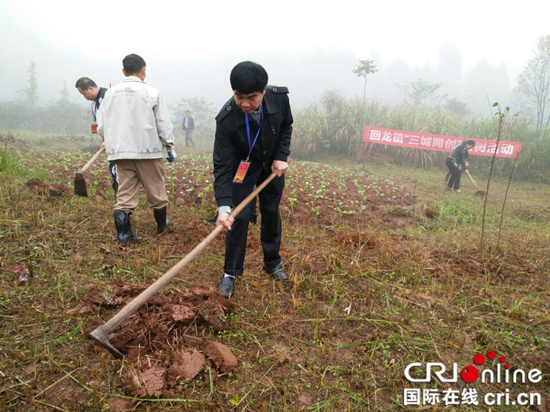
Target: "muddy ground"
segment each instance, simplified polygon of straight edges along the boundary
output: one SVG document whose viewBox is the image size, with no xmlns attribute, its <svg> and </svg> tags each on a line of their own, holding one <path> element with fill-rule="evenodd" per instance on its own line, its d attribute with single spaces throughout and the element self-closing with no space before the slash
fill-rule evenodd
<svg viewBox="0 0 550 412">
<path fill-rule="evenodd" d="M 50 410 L 289 410 L 400 410 L 406 364 L 415 361 L 469 362 L 477 351 L 494 350 L 507 356 L 514 367 L 537 368 L 550 375 L 548 299 L 550 262 L 542 208 L 521 205 L 512 216 L 499 250 L 495 245 L 496 230 L 491 229 L 484 249 L 478 247 L 478 225 L 467 213 L 479 213 L 480 200 L 473 197 L 427 197 L 428 189 L 418 190 L 417 182 L 390 179 L 332 166 L 295 162 L 289 175 L 281 208 L 284 227 L 282 258 L 292 282 L 285 286 L 272 281 L 263 273 L 259 224 L 250 226 L 244 277 L 237 281 L 235 296 L 229 302 L 214 292 L 223 268 L 224 236 L 219 237 L 163 290 L 116 330 L 110 341 L 127 356 L 124 361 L 117 360 L 86 336 L 89 331 L 106 321 L 198 244 L 214 227 L 205 221 L 215 213 L 210 162 L 205 156 L 183 156 L 177 164 L 166 166 L 172 231 L 159 236 L 144 197 L 132 219 L 134 231 L 145 239 L 141 244 L 120 245 L 115 242 L 112 215 L 113 198 L 106 162 L 94 166 L 87 175 L 89 199 L 72 195 L 72 178 L 86 156 L 59 152 L 28 158 L 28 174 L 20 178 L 2 180 L 0 235 L 0 267 L 11 269 L 20 265 L 29 271 L 28 281 L 19 286 L 20 272 L 1 274 L 0 312 L 2 347 L 0 353 L 0 400 L 7 410 L 35 411 Z M 65 187 L 58 197 L 49 192 L 56 184 Z M 542 388 L 514 387 L 514 391 L 546 390 Z M 457 215 L 466 216 L 460 223 L 452 219 Z"/>
<path fill-rule="evenodd" d="M 111 335 L 110 342 L 127 358 L 128 369 L 125 388 L 129 396 L 177 398 L 183 395 L 177 389 L 180 381 L 194 378 L 205 369 L 207 358 L 213 368 L 224 374 L 234 371 L 239 363 L 227 346 L 204 336 L 203 329 L 220 332 L 228 328 L 226 315 L 234 309 L 235 305 L 214 291 L 196 288 L 166 295 L 160 294 L 152 297 L 139 311 L 134 314 Z M 85 316 L 85 332 L 89 333 L 103 323 L 102 318 L 113 315 L 145 289 L 144 285 L 127 284 L 119 283 L 110 289 L 103 287 L 93 287 L 81 298 L 82 302 L 68 311 L 69 315 L 77 316 L 81 315 Z M 98 351 L 108 356 L 109 352 L 102 346 L 94 341 L 94 345 Z"/>
</svg>

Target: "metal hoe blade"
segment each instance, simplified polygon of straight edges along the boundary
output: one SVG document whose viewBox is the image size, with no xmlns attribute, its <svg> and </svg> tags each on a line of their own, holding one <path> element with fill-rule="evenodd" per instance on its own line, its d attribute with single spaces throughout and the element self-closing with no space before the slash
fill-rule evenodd
<svg viewBox="0 0 550 412">
<path fill-rule="evenodd" d="M 106 330 L 102 326 L 98 326 L 95 330 L 90 333 L 90 335 L 96 342 L 100 344 L 108 350 L 115 358 L 119 359 L 123 359 L 124 355 L 110 343 L 108 334 Z"/>
<path fill-rule="evenodd" d="M 86 197 L 88 196 L 87 191 L 86 182 L 84 177 L 82 173 L 78 172 L 75 174 L 74 183 L 74 188 L 75 194 L 80 195 L 78 196 Z"/>
</svg>

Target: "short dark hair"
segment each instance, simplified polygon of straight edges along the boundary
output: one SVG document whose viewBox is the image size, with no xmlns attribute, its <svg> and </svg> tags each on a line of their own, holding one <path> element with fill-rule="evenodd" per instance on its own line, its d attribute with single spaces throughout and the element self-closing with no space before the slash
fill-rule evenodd
<svg viewBox="0 0 550 412">
<path fill-rule="evenodd" d="M 465 144 L 475 146 L 475 141 L 473 140 L 467 140 L 465 143 Z"/>
<path fill-rule="evenodd" d="M 87 77 L 82 77 L 77 80 L 75 87 L 79 89 L 84 91 L 89 89 L 91 87 L 97 87 L 97 84 L 91 79 Z"/>
<path fill-rule="evenodd" d="M 268 81 L 268 75 L 265 69 L 259 64 L 249 61 L 243 61 L 235 66 L 232 70 L 230 76 L 230 81 L 232 89 L 242 94 L 248 94 L 259 91 L 263 92 L 267 85 Z"/>
<path fill-rule="evenodd" d="M 128 74 L 136 74 L 140 72 L 142 68 L 146 66 L 145 60 L 140 56 L 136 54 L 128 54 L 123 60 L 123 65 L 124 71 Z"/>
</svg>

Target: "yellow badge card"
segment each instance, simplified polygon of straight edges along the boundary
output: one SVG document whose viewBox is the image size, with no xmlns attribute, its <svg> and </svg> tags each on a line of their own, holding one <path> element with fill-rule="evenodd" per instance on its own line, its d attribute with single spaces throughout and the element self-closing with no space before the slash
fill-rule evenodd
<svg viewBox="0 0 550 412">
<path fill-rule="evenodd" d="M 236 173 L 234 178 L 233 183 L 237 183 L 241 184 L 243 183 L 248 170 L 250 166 L 251 162 L 247 161 L 241 161 L 241 162 Z"/>
</svg>

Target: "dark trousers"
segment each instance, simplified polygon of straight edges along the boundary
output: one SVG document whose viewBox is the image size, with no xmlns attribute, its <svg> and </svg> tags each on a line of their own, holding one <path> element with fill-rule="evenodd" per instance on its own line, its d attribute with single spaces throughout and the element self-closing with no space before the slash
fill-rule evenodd
<svg viewBox="0 0 550 412">
<path fill-rule="evenodd" d="M 265 264 L 271 268 L 275 268 L 281 262 L 280 251 L 282 228 L 279 206 L 284 186 L 284 176 L 273 180 L 259 193 L 259 201 L 261 217 L 261 241 Z M 231 230 L 227 232 L 224 269 L 225 273 L 234 276 L 242 276 L 246 248 L 249 223 L 253 205 L 249 203 L 245 209 L 236 217 Z M 262 169 L 256 179 L 252 176 L 241 184 L 233 184 L 233 207 L 235 207 L 253 191 L 254 185 L 259 185 L 270 175 Z"/>
<path fill-rule="evenodd" d="M 187 148 L 190 142 L 193 145 L 191 146 L 195 146 L 193 140 L 192 141 L 192 136 L 193 130 L 184 129 L 185 135 L 185 143 Z"/>
<path fill-rule="evenodd" d="M 451 175 L 446 186 L 455 190 L 459 190 L 462 171 L 459 167 L 455 160 L 449 157 L 448 156 L 445 162 L 448 168 Z"/>
</svg>

